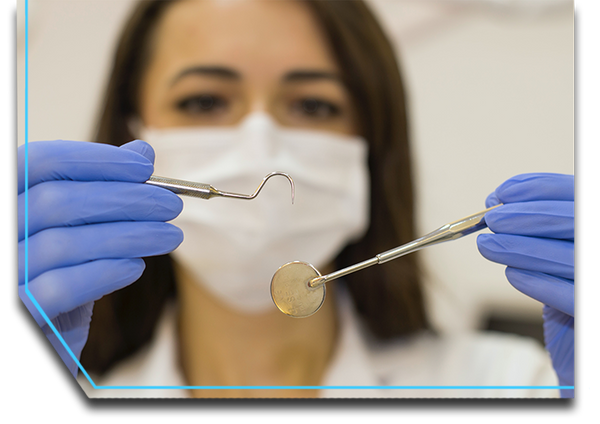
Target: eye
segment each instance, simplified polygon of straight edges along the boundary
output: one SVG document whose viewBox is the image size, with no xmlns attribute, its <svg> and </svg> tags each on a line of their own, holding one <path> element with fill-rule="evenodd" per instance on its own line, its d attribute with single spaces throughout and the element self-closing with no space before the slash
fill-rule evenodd
<svg viewBox="0 0 600 424">
<path fill-rule="evenodd" d="M 326 100 L 315 98 L 305 98 L 293 102 L 291 106 L 291 110 L 293 114 L 316 119 L 325 119 L 338 116 L 341 112 L 341 108 L 335 104 Z"/>
<path fill-rule="evenodd" d="M 207 94 L 190 96 L 176 102 L 176 108 L 181 111 L 190 114 L 200 114 L 217 113 L 225 109 L 228 105 L 227 100 L 217 95 Z"/>
</svg>

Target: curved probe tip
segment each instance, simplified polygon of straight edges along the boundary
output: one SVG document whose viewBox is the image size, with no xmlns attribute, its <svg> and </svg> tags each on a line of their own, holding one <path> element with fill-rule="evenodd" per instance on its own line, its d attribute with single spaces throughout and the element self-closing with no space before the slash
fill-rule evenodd
<svg viewBox="0 0 600 424">
<path fill-rule="evenodd" d="M 268 179 L 269 179 L 274 176 L 278 175 L 287 178 L 290 183 L 291 189 L 291 196 L 292 204 L 294 204 L 295 198 L 295 186 L 294 182 L 292 178 L 289 174 L 277 171 L 269 174 L 265 176 L 263 180 L 255 192 L 251 197 L 253 198 L 257 196 Z"/>
<path fill-rule="evenodd" d="M 254 199 L 260 192 L 268 179 L 274 176 L 280 175 L 288 179 L 290 183 L 291 187 L 291 192 L 292 204 L 294 204 L 295 198 L 295 185 L 293 180 L 289 174 L 281 172 L 272 172 L 264 177 L 262 181 L 254 193 L 250 195 L 246 195 L 235 193 L 220 191 L 218 191 L 219 196 L 233 198 L 249 200 Z"/>
</svg>

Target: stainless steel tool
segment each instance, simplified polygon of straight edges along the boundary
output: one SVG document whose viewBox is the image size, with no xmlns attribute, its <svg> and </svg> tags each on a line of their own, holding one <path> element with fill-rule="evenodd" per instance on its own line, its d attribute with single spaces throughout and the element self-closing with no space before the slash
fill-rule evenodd
<svg viewBox="0 0 600 424">
<path fill-rule="evenodd" d="M 486 228 L 484 217 L 486 213 L 500 205 L 495 206 L 453 222 L 449 223 L 426 235 L 403 245 L 379 254 L 372 258 L 326 275 L 321 275 L 315 267 L 305 262 L 296 261 L 285 264 L 276 271 L 271 281 L 271 295 L 275 304 L 284 314 L 294 317 L 307 317 L 318 311 L 325 299 L 325 284 L 331 281 L 374 265 L 382 264 L 405 255 L 436 244 L 457 239 Z"/>
<path fill-rule="evenodd" d="M 145 183 L 164 188 L 180 195 L 195 197 L 208 200 L 214 197 L 222 197 L 249 200 L 253 199 L 257 196 L 268 179 L 277 175 L 285 177 L 289 180 L 291 187 L 291 193 L 292 203 L 294 203 L 295 193 L 295 187 L 294 182 L 290 175 L 282 172 L 272 172 L 264 177 L 260 184 L 253 194 L 247 195 L 222 191 L 215 188 L 209 184 L 192 182 L 188 181 L 163 177 L 152 175 Z"/>
</svg>

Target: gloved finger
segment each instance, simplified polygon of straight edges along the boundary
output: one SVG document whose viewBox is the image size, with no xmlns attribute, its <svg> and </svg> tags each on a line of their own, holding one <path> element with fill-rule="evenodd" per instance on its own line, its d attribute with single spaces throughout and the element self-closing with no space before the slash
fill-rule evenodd
<svg viewBox="0 0 600 424">
<path fill-rule="evenodd" d="M 477 239 L 477 245 L 481 254 L 489 260 L 512 267 L 527 270 L 540 272 L 568 279 L 574 280 L 574 243 L 570 241 L 501 234 L 480 234 Z"/>
<path fill-rule="evenodd" d="M 51 181 L 36 185 L 29 190 L 28 229 L 30 237 L 43 229 L 55 227 L 63 227 L 114 221 L 167 221 L 175 218 L 183 209 L 183 202 L 176 194 L 162 188 L 140 183 L 108 182 Z M 23 192 L 18 199 L 18 229 L 19 241 L 23 240 L 25 233 L 25 220 L 24 211 L 25 195 Z"/>
<path fill-rule="evenodd" d="M 497 193 L 493 192 L 486 198 L 485 204 L 487 209 L 488 208 L 497 205 L 501 203 L 496 195 L 496 194 Z"/>
<path fill-rule="evenodd" d="M 52 269 L 71 266 L 99 259 L 113 259 L 136 258 L 159 255 L 168 253 L 175 249 L 183 241 L 183 234 L 180 229 L 170 224 L 161 222 L 114 222 L 63 228 L 52 228 L 41 231 L 29 238 L 28 250 L 29 260 L 29 281 Z M 23 284 L 25 280 L 25 244 L 23 240 L 19 245 L 19 284 Z"/>
<path fill-rule="evenodd" d="M 570 175 L 549 173 L 532 173 L 518 175 L 509 179 L 500 185 L 495 191 L 496 196 L 500 202 L 505 204 L 519 202 L 524 202 L 540 200 L 574 201 L 574 176 Z"/>
<path fill-rule="evenodd" d="M 151 145 L 144 141 L 140 140 L 134 140 L 121 146 L 119 148 L 136 152 L 140 154 L 146 158 L 153 164 L 155 160 L 155 153 Z"/>
<path fill-rule="evenodd" d="M 533 201 L 505 204 L 486 213 L 485 220 L 488 227 L 495 233 L 509 234 L 570 240 L 574 240 L 574 201 Z"/>
<path fill-rule="evenodd" d="M 99 299 L 103 296 L 128 285 L 139 279 L 145 268 L 145 262 L 141 259 L 109 259 L 93 261 L 78 265 L 50 270 L 29 281 L 28 288 L 29 292 L 50 320 L 56 318 L 59 314 L 69 312 L 83 305 Z M 46 325 L 46 321 L 27 293 L 24 285 L 19 285 L 19 295 L 39 326 Z"/>
<path fill-rule="evenodd" d="M 546 305 L 548 305 L 570 316 L 574 316 L 574 282 L 575 281 L 538 272 L 519 269 L 511 267 L 507 267 L 505 273 L 507 278 L 511 285 L 524 294 Z"/>
<path fill-rule="evenodd" d="M 27 160 L 28 166 L 28 183 L 30 187 L 42 182 L 54 180 L 103 181 L 145 182 L 152 174 L 154 166 L 146 157 L 134 151 L 104 144 L 85 142 L 56 140 L 52 141 L 31 142 L 27 144 L 28 150 Z M 25 144 L 18 148 L 18 194 L 22 193 L 25 189 Z"/>
</svg>

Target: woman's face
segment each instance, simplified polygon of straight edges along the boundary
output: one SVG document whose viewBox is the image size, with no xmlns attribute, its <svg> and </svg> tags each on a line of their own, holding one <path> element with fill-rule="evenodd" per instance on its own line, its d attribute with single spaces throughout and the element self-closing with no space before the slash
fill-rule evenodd
<svg viewBox="0 0 600 424">
<path fill-rule="evenodd" d="M 187 0 L 178 2 L 167 9 L 156 30 L 150 63 L 143 78 L 140 103 L 142 120 L 146 126 L 157 128 L 189 126 L 226 126 L 238 124 L 249 112 L 266 111 L 283 126 L 325 130 L 345 134 L 357 134 L 358 128 L 350 97 L 340 78 L 340 72 L 329 49 L 324 35 L 306 6 L 296 1 L 218 0 L 193 1 Z"/>
</svg>

